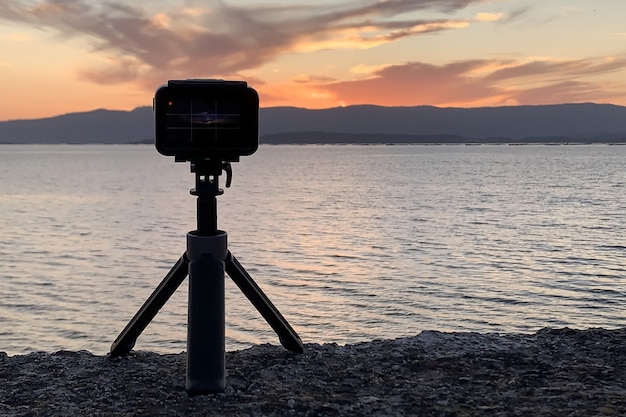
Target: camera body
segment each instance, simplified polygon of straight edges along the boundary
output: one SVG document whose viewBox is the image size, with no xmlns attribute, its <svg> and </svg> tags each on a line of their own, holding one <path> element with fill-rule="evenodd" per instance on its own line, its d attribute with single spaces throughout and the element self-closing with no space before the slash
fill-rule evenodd
<svg viewBox="0 0 626 417">
<path fill-rule="evenodd" d="M 239 157 L 253 154 L 258 149 L 258 126 L 259 100 L 257 92 L 242 81 L 206 80 L 171 80 L 156 91 L 154 99 L 155 125 L 155 145 L 158 152 L 167 156 L 174 156 L 177 161 L 196 161 L 208 159 L 226 161 L 238 161 Z"/>
</svg>

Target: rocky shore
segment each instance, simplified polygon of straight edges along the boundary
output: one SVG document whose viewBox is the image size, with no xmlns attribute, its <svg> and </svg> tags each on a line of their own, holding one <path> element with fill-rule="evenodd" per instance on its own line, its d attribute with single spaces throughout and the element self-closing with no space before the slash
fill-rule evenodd
<svg viewBox="0 0 626 417">
<path fill-rule="evenodd" d="M 495 334 L 423 332 L 415 337 L 362 343 L 343 346 L 308 344 L 301 355 L 289 353 L 279 346 L 261 345 L 246 350 L 226 353 L 227 387 L 223 394 L 188 397 L 184 390 L 185 354 L 162 355 L 139 351 L 116 359 L 79 352 L 34 353 L 16 356 L 0 353 L 0 415 L 7 416 L 323 416 L 626 416 L 626 329 L 604 330 L 545 329 L 530 335 L 499 335 Z"/>
</svg>

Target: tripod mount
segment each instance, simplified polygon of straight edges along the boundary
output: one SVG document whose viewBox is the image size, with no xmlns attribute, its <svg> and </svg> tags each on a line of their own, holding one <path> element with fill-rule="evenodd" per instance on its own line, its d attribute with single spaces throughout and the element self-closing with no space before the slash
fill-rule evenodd
<svg viewBox="0 0 626 417">
<path fill-rule="evenodd" d="M 188 275 L 189 279 L 187 345 L 187 371 L 185 388 L 189 395 L 195 395 L 222 392 L 225 388 L 225 296 L 224 277 L 225 271 L 276 333 L 281 343 L 287 350 L 297 353 L 303 352 L 303 342 L 287 321 L 227 248 L 227 233 L 217 228 L 217 196 L 224 193 L 219 187 L 219 176 L 226 171 L 226 187 L 230 186 L 232 175 L 231 164 L 218 159 L 191 160 L 191 172 L 195 174 L 195 188 L 189 192 L 197 197 L 197 229 L 187 233 L 187 249 L 112 344 L 110 352 L 111 357 L 125 355 L 132 350 L 139 336 Z"/>
</svg>

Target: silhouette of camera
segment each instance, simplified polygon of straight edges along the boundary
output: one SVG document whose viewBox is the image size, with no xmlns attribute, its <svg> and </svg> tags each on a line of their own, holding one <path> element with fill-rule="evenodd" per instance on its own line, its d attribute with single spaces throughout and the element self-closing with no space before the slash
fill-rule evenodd
<svg viewBox="0 0 626 417">
<path fill-rule="evenodd" d="M 253 154 L 258 149 L 258 124 L 259 100 L 257 92 L 242 81 L 206 80 L 171 80 L 156 91 L 154 99 L 155 125 L 155 146 L 159 153 L 168 156 L 174 156 L 177 162 L 205 160 L 238 161 L 239 157 Z"/>
</svg>

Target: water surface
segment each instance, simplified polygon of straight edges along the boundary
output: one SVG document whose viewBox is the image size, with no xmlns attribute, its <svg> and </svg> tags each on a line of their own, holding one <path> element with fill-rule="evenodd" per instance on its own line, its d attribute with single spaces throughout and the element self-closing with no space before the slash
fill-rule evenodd
<svg viewBox="0 0 626 417">
<path fill-rule="evenodd" d="M 317 146 L 261 146 L 257 153 L 233 165 L 233 186 L 218 198 L 219 226 L 229 233 L 229 247 L 306 342 L 348 342 L 413 335 L 423 330 L 499 332 L 531 332 L 543 327 L 625 327 L 626 211 L 626 147 L 599 145 L 571 146 Z M 194 180 L 188 166 L 159 155 L 150 145 L 2 145 L 0 151 L 0 350 L 15 354 L 36 350 L 87 349 L 100 355 L 107 352 L 113 340 L 185 249 L 185 234 L 195 228 L 195 198 L 188 194 Z M 176 353 L 185 349 L 187 296 L 184 284 L 140 337 L 136 349 Z M 258 343 L 279 343 L 275 334 L 227 278 L 227 349 L 232 350 Z"/>
</svg>

